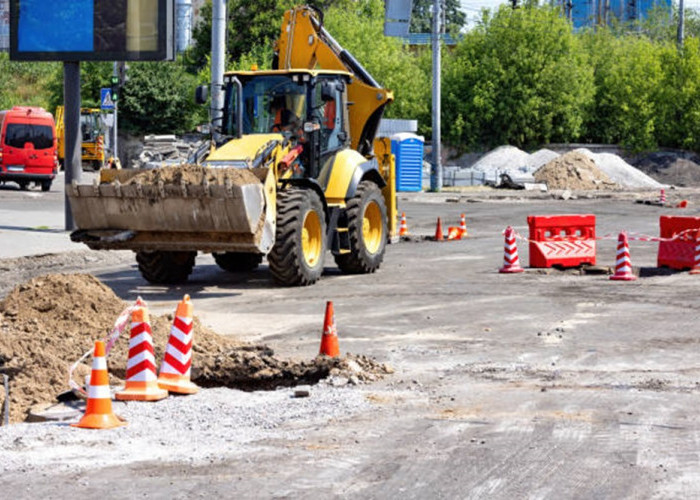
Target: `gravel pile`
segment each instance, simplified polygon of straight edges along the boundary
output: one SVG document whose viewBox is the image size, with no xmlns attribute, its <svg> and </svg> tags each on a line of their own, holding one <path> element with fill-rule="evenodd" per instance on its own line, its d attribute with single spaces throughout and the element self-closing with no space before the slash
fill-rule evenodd
<svg viewBox="0 0 700 500">
<path fill-rule="evenodd" d="M 571 151 L 552 160 L 537 170 L 534 175 L 536 181 L 547 185 L 549 189 L 597 190 L 608 189 L 613 189 L 617 187 L 596 165 L 589 157 L 579 152 Z"/>
<path fill-rule="evenodd" d="M 72 471 L 150 461 L 177 462 L 198 465 L 215 462 L 246 453 L 246 449 L 240 446 L 271 437 L 279 437 L 279 428 L 289 429 L 288 439 L 302 438 L 304 429 L 313 428 L 331 419 L 346 419 L 361 412 L 365 413 L 375 408 L 368 401 L 364 392 L 356 388 L 337 388 L 325 385 L 312 388 L 310 398 L 292 398 L 290 389 L 250 393 L 224 388 L 206 389 L 187 397 L 171 397 L 155 403 L 132 402 L 113 404 L 114 412 L 129 421 L 127 426 L 110 430 L 95 431 L 48 423 L 20 424 L 0 428 L 0 472 L 29 472 L 49 468 L 53 471 Z"/>
<path fill-rule="evenodd" d="M 585 148 L 579 148 L 574 151 L 589 156 L 595 163 L 597 167 L 609 177 L 611 181 L 623 187 L 632 188 L 658 188 L 663 187 L 663 185 L 631 165 L 617 155 L 609 153 L 593 153 Z"/>
</svg>

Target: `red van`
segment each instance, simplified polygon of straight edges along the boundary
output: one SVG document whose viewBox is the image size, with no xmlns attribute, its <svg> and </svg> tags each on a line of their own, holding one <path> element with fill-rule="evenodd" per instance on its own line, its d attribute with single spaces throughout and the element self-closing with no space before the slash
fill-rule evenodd
<svg viewBox="0 0 700 500">
<path fill-rule="evenodd" d="M 52 114 L 39 107 L 25 107 L 17 106 L 9 110 L 0 111 L 0 183 L 5 183 L 9 181 L 16 182 L 22 190 L 27 190 L 30 182 L 41 187 L 42 191 L 49 191 L 52 183 L 58 172 L 57 147 L 55 124 Z"/>
</svg>

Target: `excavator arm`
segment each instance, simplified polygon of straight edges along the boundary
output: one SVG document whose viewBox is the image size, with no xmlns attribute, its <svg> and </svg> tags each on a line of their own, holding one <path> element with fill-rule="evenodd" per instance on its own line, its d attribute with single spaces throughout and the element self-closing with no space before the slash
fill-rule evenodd
<svg viewBox="0 0 700 500">
<path fill-rule="evenodd" d="M 372 155 L 373 143 L 385 106 L 393 100 L 393 92 L 380 86 L 358 61 L 333 38 L 323 26 L 323 14 L 309 6 L 302 6 L 290 10 L 285 13 L 280 36 L 275 45 L 275 58 L 272 69 L 297 69 L 302 68 L 346 71 L 353 75 L 353 81 L 348 85 L 349 113 L 351 147 L 365 156 Z"/>
</svg>

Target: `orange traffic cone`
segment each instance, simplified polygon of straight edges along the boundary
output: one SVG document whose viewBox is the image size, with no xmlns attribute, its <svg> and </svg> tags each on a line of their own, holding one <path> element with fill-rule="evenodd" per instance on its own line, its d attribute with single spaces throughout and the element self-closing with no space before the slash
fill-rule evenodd
<svg viewBox="0 0 700 500">
<path fill-rule="evenodd" d="M 447 239 L 450 240 L 461 240 L 462 238 L 462 231 L 460 227 L 455 227 L 452 226 L 448 227 L 448 232 Z"/>
<path fill-rule="evenodd" d="M 460 228 L 462 235 L 462 237 L 467 237 L 468 235 L 466 223 L 466 218 L 464 213 L 462 213 L 460 217 Z"/>
<path fill-rule="evenodd" d="M 689 273 L 689 274 L 693 275 L 700 274 L 700 231 L 696 231 L 695 241 L 694 264 Z"/>
<path fill-rule="evenodd" d="M 443 231 L 442 229 L 441 220 L 438 216 L 437 221 L 436 230 L 434 240 L 437 241 L 444 241 Z"/>
<path fill-rule="evenodd" d="M 178 304 L 158 379 L 158 386 L 171 392 L 181 394 L 193 394 L 198 392 L 199 387 L 190 381 L 191 369 L 191 360 L 193 340 L 193 308 L 189 295 L 185 295 L 182 301 Z"/>
<path fill-rule="evenodd" d="M 168 391 L 158 387 L 152 337 L 148 310 L 140 297 L 137 301 L 137 308 L 132 312 L 131 323 L 131 336 L 130 336 L 125 389 L 115 394 L 116 399 L 121 400 L 156 401 L 168 397 Z"/>
<path fill-rule="evenodd" d="M 504 254 L 504 262 L 503 267 L 499 269 L 499 273 L 519 273 L 524 271 L 520 264 L 517 247 L 515 232 L 511 226 L 508 226 L 505 231 Z"/>
<path fill-rule="evenodd" d="M 329 356 L 330 357 L 339 357 L 339 349 L 336 325 L 335 324 L 333 304 L 332 301 L 327 301 L 321 343 L 320 350 L 320 354 Z"/>
<path fill-rule="evenodd" d="M 104 342 L 96 340 L 94 348 L 92 367 L 90 382 L 88 389 L 88 398 L 86 410 L 83 416 L 78 423 L 70 424 L 74 427 L 97 429 L 109 429 L 126 425 L 126 422 L 118 418 L 112 411 L 111 397 L 109 383 Z"/>
<path fill-rule="evenodd" d="M 405 212 L 401 212 L 401 216 L 399 228 L 399 236 L 403 236 L 408 235 L 408 231 L 406 217 Z"/>
<path fill-rule="evenodd" d="M 610 280 L 632 281 L 638 279 L 632 272 L 632 268 L 627 235 L 624 231 L 619 234 L 617 250 L 616 267 L 614 275 L 610 276 Z"/>
</svg>

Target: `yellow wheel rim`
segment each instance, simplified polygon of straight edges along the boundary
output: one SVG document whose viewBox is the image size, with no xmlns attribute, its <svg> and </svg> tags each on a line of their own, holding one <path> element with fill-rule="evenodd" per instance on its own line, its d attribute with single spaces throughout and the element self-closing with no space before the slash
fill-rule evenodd
<svg viewBox="0 0 700 500">
<path fill-rule="evenodd" d="M 302 228 L 302 249 L 305 260 L 308 266 L 315 267 L 321 258 L 322 242 L 323 236 L 321 230 L 321 223 L 318 214 L 314 211 L 309 211 L 305 216 Z"/>
<path fill-rule="evenodd" d="M 383 236 L 383 228 L 381 212 L 379 205 L 375 202 L 371 202 L 366 208 L 363 217 L 362 231 L 364 243 L 367 251 L 371 254 L 377 253 L 381 245 Z"/>
</svg>

